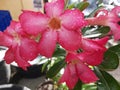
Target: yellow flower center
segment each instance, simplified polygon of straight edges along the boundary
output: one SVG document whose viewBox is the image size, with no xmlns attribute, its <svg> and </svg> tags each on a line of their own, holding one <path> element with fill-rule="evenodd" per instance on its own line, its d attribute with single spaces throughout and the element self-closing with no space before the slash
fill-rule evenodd
<svg viewBox="0 0 120 90">
<path fill-rule="evenodd" d="M 49 23 L 50 28 L 55 29 L 59 29 L 61 26 L 60 20 L 56 18 L 52 18 Z"/>
</svg>

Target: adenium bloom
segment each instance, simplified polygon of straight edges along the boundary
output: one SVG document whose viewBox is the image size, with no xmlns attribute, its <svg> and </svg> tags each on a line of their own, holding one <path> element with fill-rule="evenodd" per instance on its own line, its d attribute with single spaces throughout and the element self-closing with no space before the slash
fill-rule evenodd
<svg viewBox="0 0 120 90">
<path fill-rule="evenodd" d="M 94 73 L 88 66 L 88 65 L 81 61 L 77 54 L 75 54 L 69 53 L 66 57 L 66 61 L 67 63 L 64 73 L 61 78 L 60 81 L 60 83 L 65 82 L 66 82 L 66 83 L 69 88 L 69 89 L 73 89 L 76 84 L 78 81 L 79 78 L 82 82 L 87 83 L 89 83 L 97 81 L 98 79 L 96 75 Z"/>
<path fill-rule="evenodd" d="M 14 60 L 18 65 L 18 66 L 24 69 L 25 70 L 27 69 L 25 68 L 31 65 L 27 62 L 30 61 L 36 58 L 38 54 L 37 51 L 37 43 L 33 40 L 29 38 L 28 37 L 23 31 L 19 22 L 12 21 L 10 25 L 4 32 L 0 32 L 0 46 L 6 46 L 8 49 L 5 54 L 4 58 L 6 62 L 7 63 L 9 64 L 13 62 Z"/>
<path fill-rule="evenodd" d="M 103 59 L 104 53 L 105 53 L 107 49 L 105 47 L 106 44 L 109 39 L 108 37 L 103 37 L 105 38 L 97 39 L 90 39 L 84 38 L 82 39 L 82 43 L 81 48 L 83 52 L 82 51 L 79 55 L 79 58 L 84 62 L 90 65 L 92 65 L 92 66 L 101 64 L 101 63 Z"/>
<path fill-rule="evenodd" d="M 106 10 L 100 10 L 98 14 L 101 13 L 102 13 L 104 14 L 97 17 L 89 18 L 85 19 L 87 20 L 89 25 L 98 25 L 109 26 L 113 35 L 115 40 L 119 40 L 120 38 L 120 6 L 117 6 L 114 8 L 109 12 Z"/>
<path fill-rule="evenodd" d="M 96 66 L 100 64 L 101 64 L 102 60 L 103 60 L 103 56 L 106 50 L 105 46 L 104 46 L 107 42 L 108 41 L 108 37 L 104 37 L 106 38 L 92 40 L 90 39 L 83 39 L 82 42 L 82 52 L 78 53 L 68 53 L 67 57 L 66 55 L 66 60 L 67 64 L 63 75 L 62 76 L 60 80 L 60 83 L 65 82 L 66 82 L 67 86 L 71 89 L 73 89 L 76 84 L 78 81 L 79 78 L 83 83 L 89 83 L 97 81 L 98 79 L 97 77 L 89 66 Z"/>
<path fill-rule="evenodd" d="M 54 0 L 51 2 L 49 2 L 45 4 L 45 11 L 46 13 L 44 14 L 40 12 L 24 11 L 23 12 L 20 16 L 20 21 L 25 32 L 29 34 L 36 35 L 40 34 L 41 35 L 38 48 L 40 54 L 45 56 L 47 57 L 51 57 L 53 53 L 56 46 L 56 43 L 58 43 L 64 48 L 67 50 L 73 51 L 79 48 L 79 47 L 81 40 L 81 35 L 79 30 L 86 25 L 86 20 L 85 22 L 83 13 L 76 9 L 72 10 L 64 10 L 64 0 Z"/>
</svg>

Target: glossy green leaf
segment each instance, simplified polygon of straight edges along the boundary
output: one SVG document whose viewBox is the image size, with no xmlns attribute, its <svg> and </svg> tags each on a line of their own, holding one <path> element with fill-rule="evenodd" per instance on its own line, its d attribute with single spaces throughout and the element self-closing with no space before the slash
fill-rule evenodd
<svg viewBox="0 0 120 90">
<path fill-rule="evenodd" d="M 82 11 L 88 7 L 89 5 L 90 4 L 86 1 L 84 1 L 79 3 L 76 5 L 76 9 L 77 8 Z"/>
<path fill-rule="evenodd" d="M 97 90 L 97 85 L 95 83 L 91 83 L 89 84 L 83 84 L 82 86 L 82 90 Z"/>
<path fill-rule="evenodd" d="M 106 33 L 107 35 L 110 30 L 110 27 L 106 26 L 104 26 L 98 29 L 97 30 L 101 33 L 100 37 L 106 36 Z"/>
<path fill-rule="evenodd" d="M 97 90 L 120 90 L 120 86 L 118 82 L 113 78 L 115 77 L 113 77 L 108 73 L 104 71 L 102 71 L 97 68 L 95 68 L 95 72 L 97 75 L 99 79 L 99 81 L 97 83 Z"/>
<path fill-rule="evenodd" d="M 65 61 L 63 60 L 61 60 L 57 62 L 48 70 L 50 71 L 48 71 L 46 76 L 49 78 L 51 78 L 57 75 L 61 69 L 65 66 Z"/>
<path fill-rule="evenodd" d="M 52 62 L 49 60 L 43 64 L 42 68 L 42 72 L 46 71 L 47 70 L 47 66 Z"/>
<path fill-rule="evenodd" d="M 82 90 L 82 82 L 79 80 L 75 86 L 73 90 Z"/>
<path fill-rule="evenodd" d="M 100 68 L 104 70 L 112 70 L 117 68 L 119 64 L 119 59 L 117 54 L 109 50 L 107 50 L 104 55 L 104 59 L 102 63 L 102 64 L 99 65 L 99 69 Z"/>
<path fill-rule="evenodd" d="M 120 56 L 120 44 L 113 46 L 109 48 L 109 50 L 115 53 L 119 56 Z"/>
<path fill-rule="evenodd" d="M 64 49 L 59 46 L 57 46 L 55 52 L 54 51 L 53 57 L 64 56 L 65 56 L 66 52 Z"/>
</svg>

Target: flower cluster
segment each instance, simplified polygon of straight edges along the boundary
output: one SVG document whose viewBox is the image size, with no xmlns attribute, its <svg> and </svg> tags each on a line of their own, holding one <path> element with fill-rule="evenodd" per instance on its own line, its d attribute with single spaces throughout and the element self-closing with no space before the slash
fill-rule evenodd
<svg viewBox="0 0 120 90">
<path fill-rule="evenodd" d="M 98 80 L 98 78 L 95 74 L 90 66 L 96 66 L 100 64 L 102 62 L 104 54 L 107 50 L 105 46 L 109 38 L 108 37 L 98 38 L 94 39 L 84 38 L 81 32 L 82 28 L 88 25 L 97 25 L 110 26 L 112 33 L 114 36 L 115 40 L 116 40 L 120 39 L 120 31 L 119 33 L 120 25 L 120 7 L 116 7 L 109 12 L 106 10 L 102 10 L 105 14 L 106 15 L 102 15 L 91 18 L 84 18 L 84 15 L 80 10 L 76 9 L 72 9 L 72 10 L 64 8 L 65 4 L 64 0 L 54 0 L 51 2 L 49 2 L 45 4 L 45 13 L 30 11 L 23 11 L 19 18 L 19 22 L 13 21 L 12 20 L 10 25 L 4 32 L 0 32 L 0 45 L 8 47 L 8 49 L 6 53 L 4 58 L 7 64 L 8 63 L 9 64 L 14 61 L 18 64 L 18 66 L 24 69 L 25 70 L 30 66 L 29 61 L 31 61 L 35 59 L 38 55 L 44 56 L 48 58 L 51 58 L 55 50 L 56 46 L 56 44 L 58 44 L 63 48 L 64 48 L 66 52 L 65 59 L 66 65 L 64 73 L 59 81 L 60 83 L 65 82 L 70 89 L 73 89 L 79 79 L 83 82 L 86 83 L 94 82 Z"/>
</svg>

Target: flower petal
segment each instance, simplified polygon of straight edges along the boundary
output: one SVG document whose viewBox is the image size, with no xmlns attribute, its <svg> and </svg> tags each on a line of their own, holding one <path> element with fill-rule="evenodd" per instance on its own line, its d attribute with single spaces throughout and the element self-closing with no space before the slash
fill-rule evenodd
<svg viewBox="0 0 120 90">
<path fill-rule="evenodd" d="M 59 37 L 58 35 L 58 41 L 62 47 L 66 49 L 67 50 L 71 50 L 69 51 L 73 50 L 77 50 L 79 48 L 81 41 L 81 37 L 80 32 L 75 31 L 71 31 L 64 29 L 63 29 L 58 32 Z"/>
<path fill-rule="evenodd" d="M 119 27 L 116 23 L 116 25 L 112 23 L 108 25 L 112 26 L 111 27 L 111 30 L 115 40 L 120 40 L 120 24 Z"/>
<path fill-rule="evenodd" d="M 38 55 L 37 47 L 37 43 L 34 41 L 26 38 L 22 38 L 21 41 L 21 45 L 19 46 L 20 50 L 20 54 L 23 59 L 27 61 L 35 59 Z"/>
<path fill-rule="evenodd" d="M 54 0 L 54 1 L 46 3 L 45 5 L 45 9 L 46 13 L 49 17 L 57 17 L 58 16 L 63 12 L 64 8 L 64 0 Z"/>
<path fill-rule="evenodd" d="M 120 6 L 115 6 L 115 8 L 113 8 L 110 12 L 110 16 L 113 15 L 114 15 L 114 16 L 119 18 L 120 10 Z"/>
<path fill-rule="evenodd" d="M 0 32 L 0 46 L 4 46 L 9 47 L 11 46 L 13 42 L 13 38 L 7 35 L 3 32 Z"/>
<path fill-rule="evenodd" d="M 76 75 L 76 71 L 74 66 L 67 65 L 67 67 L 65 69 L 64 73 L 61 78 L 59 82 L 62 83 L 62 82 L 66 82 L 66 83 L 69 88 L 69 89 L 73 89 L 76 84 L 78 80 L 78 77 Z"/>
<path fill-rule="evenodd" d="M 65 59 L 67 63 L 69 63 L 73 61 L 74 60 L 79 60 L 79 58 L 78 58 L 76 53 L 68 53 Z"/>
<path fill-rule="evenodd" d="M 78 63 L 77 65 L 76 63 L 77 72 L 80 79 L 81 81 L 82 79 L 82 82 L 86 83 L 90 83 L 95 82 L 99 79 L 97 77 L 93 72 L 93 71 L 84 64 L 82 63 Z"/>
<path fill-rule="evenodd" d="M 120 23 L 119 25 L 120 19 L 120 15 L 119 17 L 120 11 L 120 6 L 117 6 L 111 10 L 108 16 L 109 19 L 108 20 L 107 25 L 110 26 L 112 32 L 115 40 L 119 40 L 120 38 Z"/>
<path fill-rule="evenodd" d="M 47 57 L 51 57 L 55 49 L 57 40 L 57 32 L 55 31 L 49 30 L 51 31 L 46 31 L 43 33 L 39 43 L 38 50 L 40 54 Z"/>
<path fill-rule="evenodd" d="M 36 35 L 40 33 L 45 30 L 46 30 L 48 23 L 48 17 L 45 15 L 39 12 L 25 11 L 20 15 L 19 19 L 20 17 L 20 22 L 22 27 L 28 34 L 32 34 Z"/>
<path fill-rule="evenodd" d="M 18 46 L 16 47 L 15 56 L 15 61 L 18 65 L 20 67 L 25 70 L 27 70 L 27 66 L 28 67 L 31 65 L 21 57 L 20 54 L 19 50 L 20 50 Z"/>
<path fill-rule="evenodd" d="M 96 51 L 103 50 L 101 51 L 106 51 L 106 47 L 105 49 L 104 45 L 99 44 L 98 41 L 93 40 L 91 39 L 87 39 L 83 38 L 82 41 L 82 49 L 86 51 L 90 51 L 90 52 L 94 50 Z M 104 43 L 103 42 L 103 44 L 104 44 Z"/>
<path fill-rule="evenodd" d="M 105 36 L 107 37 L 104 37 L 100 39 L 96 38 L 97 39 L 91 39 L 94 41 L 98 43 L 98 44 L 103 46 L 106 45 L 109 39 L 109 37 Z"/>
<path fill-rule="evenodd" d="M 61 22 L 64 27 L 69 30 L 77 30 L 87 25 L 87 23 L 84 19 L 84 17 L 83 13 L 78 10 L 66 10 L 61 16 Z"/>
<path fill-rule="evenodd" d="M 8 65 L 9 64 L 11 63 L 15 60 L 14 56 L 14 52 L 15 52 L 14 48 L 10 47 L 12 48 L 9 48 L 5 54 L 4 59 Z"/>
<path fill-rule="evenodd" d="M 89 64 L 87 65 L 92 65 L 93 66 L 101 64 L 101 63 L 103 60 L 104 52 L 102 51 L 95 51 L 93 52 L 83 52 L 79 54 L 78 55 L 79 59 L 83 62 Z"/>
</svg>

